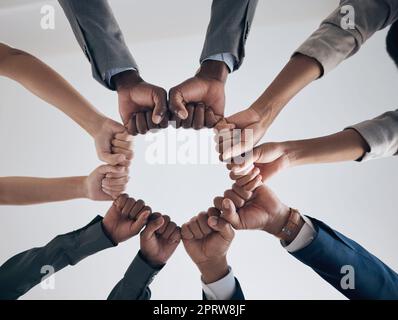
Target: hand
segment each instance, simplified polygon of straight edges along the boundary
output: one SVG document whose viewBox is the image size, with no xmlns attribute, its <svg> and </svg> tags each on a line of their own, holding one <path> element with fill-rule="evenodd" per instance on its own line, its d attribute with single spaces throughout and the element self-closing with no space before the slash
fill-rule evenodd
<svg viewBox="0 0 398 320">
<path fill-rule="evenodd" d="M 99 159 L 111 165 L 121 165 L 128 166 L 132 158 L 132 154 L 131 145 L 132 137 L 127 133 L 126 128 L 122 125 L 108 118 L 104 118 L 98 125 L 97 129 L 93 135 L 95 142 L 96 149 Z M 115 139 L 120 140 L 123 144 L 124 148 L 117 149 L 113 148 L 113 143 Z"/>
<path fill-rule="evenodd" d="M 193 261 L 197 266 L 201 272 L 204 283 L 211 283 L 216 281 L 228 274 L 228 266 L 226 258 L 227 253 L 234 237 L 234 232 L 230 224 L 219 217 L 220 215 L 219 211 L 214 208 L 210 208 L 207 213 L 203 212 L 198 215 L 182 226 L 181 233 L 185 249 Z"/>
<path fill-rule="evenodd" d="M 147 83 L 140 77 L 136 71 L 127 71 L 116 75 L 112 78 L 115 83 L 118 95 L 119 103 L 119 111 L 124 124 L 132 135 L 145 134 L 149 129 L 164 128 L 168 127 L 167 102 L 167 93 L 163 88 Z"/>
<path fill-rule="evenodd" d="M 232 180 L 236 180 L 240 178 L 239 172 L 245 167 L 252 165 L 254 165 L 257 169 L 262 178 L 262 182 L 266 181 L 274 175 L 283 170 L 293 165 L 294 161 L 294 157 L 293 152 L 290 152 L 286 143 L 265 143 L 255 148 L 250 156 L 241 164 L 236 164 L 233 162 L 227 165 L 227 169 L 231 170 L 230 176 Z M 251 178 L 246 176 L 246 180 Z"/>
<path fill-rule="evenodd" d="M 176 127 L 193 128 L 197 130 L 205 127 L 210 128 L 214 127 L 217 122 L 223 118 L 225 106 L 225 94 L 224 89 L 226 80 L 228 73 L 228 69 L 224 62 L 214 61 L 204 61 L 198 73 L 193 77 L 170 89 L 169 96 L 169 106 L 173 121 L 176 121 Z"/>
<path fill-rule="evenodd" d="M 150 221 L 141 233 L 140 244 L 141 242 L 141 252 L 150 264 L 156 266 L 161 266 L 167 263 L 168 260 L 172 255 L 180 243 L 181 237 L 180 230 L 175 223 L 170 221 L 170 217 L 161 215 L 160 213 L 153 213 L 150 217 Z"/>
<path fill-rule="evenodd" d="M 289 217 L 290 208 L 283 204 L 269 188 L 264 185 L 260 185 L 254 192 L 251 198 L 245 202 L 246 203 L 237 210 L 235 205 L 236 201 L 226 197 L 218 197 L 214 199 L 214 203 L 217 209 L 221 210 L 221 218 L 230 223 L 235 229 L 240 230 L 242 229 L 263 230 L 271 234 L 275 235 L 279 234 L 286 223 Z"/>
<path fill-rule="evenodd" d="M 109 236 L 111 237 L 113 242 L 117 244 L 137 235 L 146 224 L 152 210 L 147 205 L 146 207 L 142 200 L 135 201 L 133 198 L 129 198 L 127 194 L 123 194 L 116 199 L 105 216 L 102 223 Z"/>
<path fill-rule="evenodd" d="M 129 172 L 127 167 L 121 166 L 102 165 L 95 169 L 89 176 L 85 178 L 85 187 L 87 198 L 92 200 L 103 201 L 116 199 L 125 189 L 127 184 L 129 180 Z"/>
</svg>

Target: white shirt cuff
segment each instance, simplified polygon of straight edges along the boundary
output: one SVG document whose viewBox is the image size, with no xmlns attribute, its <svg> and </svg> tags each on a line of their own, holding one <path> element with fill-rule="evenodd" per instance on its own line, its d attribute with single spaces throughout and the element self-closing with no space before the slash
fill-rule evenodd
<svg viewBox="0 0 398 320">
<path fill-rule="evenodd" d="M 220 61 L 225 63 L 229 69 L 229 72 L 232 72 L 234 69 L 236 62 L 236 60 L 234 56 L 230 53 L 222 53 L 218 54 L 212 55 L 203 60 L 202 63 L 207 60 L 211 60 Z"/>
<path fill-rule="evenodd" d="M 202 287 L 207 299 L 210 300 L 230 300 L 234 294 L 236 290 L 236 284 L 235 277 L 231 268 L 229 266 L 229 273 L 223 278 L 213 283 L 208 284 L 202 283 Z"/>
<path fill-rule="evenodd" d="M 316 231 L 311 221 L 308 217 L 304 216 L 302 217 L 305 222 L 303 226 L 294 240 L 288 245 L 285 245 L 282 240 L 281 243 L 282 245 L 288 252 L 293 253 L 302 249 L 309 245 L 314 239 L 316 235 Z"/>
</svg>

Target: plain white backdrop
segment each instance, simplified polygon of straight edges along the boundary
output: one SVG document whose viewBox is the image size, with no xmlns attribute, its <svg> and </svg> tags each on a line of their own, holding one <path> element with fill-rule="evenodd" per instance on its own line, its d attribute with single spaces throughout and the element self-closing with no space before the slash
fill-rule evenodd
<svg viewBox="0 0 398 320">
<path fill-rule="evenodd" d="M 398 270 L 396 230 L 398 215 L 396 204 L 397 159 L 391 158 L 361 164 L 353 163 L 299 167 L 285 171 L 270 181 L 270 186 L 285 203 L 324 221 L 357 241 L 394 269 Z M 397 107 L 396 84 L 398 80 L 397 70 L 385 51 L 385 30 L 376 34 L 359 53 L 324 78 L 311 85 L 287 106 L 265 137 L 264 142 L 313 137 L 328 134 Z M 87 134 L 59 111 L 43 102 L 9 79 L 0 78 L 0 134 L 2 145 L 0 160 L 0 176 L 22 175 L 51 177 L 85 175 L 99 165 L 93 143 Z M 133 55 L 139 63 L 144 79 L 167 89 L 193 75 L 197 68 L 208 20 L 211 1 L 172 1 L 166 6 L 163 1 L 114 1 L 112 3 Z M 296 1 L 265 1 L 260 1 L 246 49 L 246 58 L 241 69 L 230 76 L 226 90 L 227 97 L 226 114 L 232 114 L 250 105 L 262 92 L 288 60 L 291 54 L 338 2 L 309 0 L 298 6 Z M 53 1 L 18 2 L 15 7 L 11 1 L 0 6 L 0 40 L 36 55 L 57 70 L 103 112 L 118 121 L 117 95 L 95 82 L 91 76 L 90 66 L 77 44 L 60 7 Z M 248 299 L 340 299 L 345 298 L 308 268 L 289 255 L 274 238 L 260 232 L 238 232 L 229 255 L 229 261 Z M 145 160 L 145 151 L 150 143 L 140 136 L 135 139 L 135 153 L 128 193 L 136 198 L 142 198 L 155 210 L 171 216 L 179 225 L 211 205 L 212 199 L 231 185 L 227 171 L 222 164 L 200 165 L 150 165 Z M 111 203 L 78 200 L 68 202 L 22 207 L 0 206 L 0 264 L 21 251 L 43 245 L 57 235 L 82 227 L 98 214 L 104 215 Z M 139 249 L 138 237 L 119 246 L 102 252 L 56 274 L 55 290 L 43 290 L 39 285 L 25 295 L 23 299 L 105 299 L 124 272 Z M 154 299 L 201 299 L 200 275 L 181 245 L 151 286 Z M 56 29 L 45 31 L 40 29 L 40 8 L 43 3 L 54 4 L 56 11 Z M 152 11 L 159 4 L 162 10 Z"/>
</svg>

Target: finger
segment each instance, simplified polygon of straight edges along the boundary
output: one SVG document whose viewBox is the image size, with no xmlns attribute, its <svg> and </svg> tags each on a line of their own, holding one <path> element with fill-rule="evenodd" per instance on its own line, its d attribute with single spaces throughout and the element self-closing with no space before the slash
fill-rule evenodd
<svg viewBox="0 0 398 320">
<path fill-rule="evenodd" d="M 134 198 L 128 198 L 128 199 L 125 204 L 122 210 L 122 214 L 123 216 L 128 218 L 130 212 L 134 206 L 136 202 Z"/>
<path fill-rule="evenodd" d="M 165 239 L 169 239 L 169 238 L 171 235 L 175 230 L 177 226 L 176 223 L 171 221 L 172 222 L 169 222 L 165 230 L 162 234 L 161 236 Z"/>
<path fill-rule="evenodd" d="M 127 141 L 114 138 L 111 142 L 113 147 L 116 147 L 128 150 L 132 150 L 133 145 L 133 141 Z"/>
<path fill-rule="evenodd" d="M 153 112 L 151 111 L 147 111 L 145 114 L 146 118 L 147 126 L 149 130 L 158 128 L 159 127 L 158 124 L 154 123 L 153 120 Z"/>
<path fill-rule="evenodd" d="M 116 206 L 118 210 L 122 210 L 122 209 L 124 206 L 129 197 L 128 194 L 121 194 L 115 201 L 114 203 Z"/>
<path fill-rule="evenodd" d="M 190 221 L 188 226 L 194 236 L 194 238 L 198 240 L 203 238 L 204 237 L 203 233 L 202 233 L 198 223 L 197 217 L 192 217 Z"/>
<path fill-rule="evenodd" d="M 225 221 L 229 222 L 232 226 L 236 227 L 240 225 L 240 218 L 235 206 L 233 202 L 229 199 L 224 199 L 223 203 L 222 204 L 222 211 L 221 216 Z"/>
<path fill-rule="evenodd" d="M 207 107 L 205 111 L 205 124 L 207 128 L 212 128 L 217 124 L 220 119 L 221 121 L 221 117 L 216 116 L 213 111 L 210 107 Z"/>
<path fill-rule="evenodd" d="M 167 215 L 163 215 L 164 223 L 162 227 L 157 231 L 157 234 L 161 235 L 162 234 L 165 232 L 167 227 L 171 220 L 169 216 Z"/>
<path fill-rule="evenodd" d="M 128 131 L 123 131 L 125 132 L 117 133 L 115 134 L 114 139 L 120 141 L 125 142 L 132 143 L 133 139 L 133 136 L 128 133 Z"/>
<path fill-rule="evenodd" d="M 183 96 L 180 90 L 176 88 L 172 88 L 169 93 L 169 97 L 170 97 L 169 101 L 169 105 L 170 111 L 174 114 L 179 118 L 183 120 L 187 118 L 188 116 L 188 112 L 186 109 Z"/>
<path fill-rule="evenodd" d="M 210 207 L 207 212 L 208 216 L 211 217 L 209 216 L 214 216 L 218 217 L 222 214 L 221 213 L 218 209 L 214 207 Z M 221 208 L 221 205 L 220 206 Z"/>
<path fill-rule="evenodd" d="M 112 151 L 114 154 L 123 155 L 125 156 L 125 160 L 132 160 L 133 158 L 133 151 L 128 149 L 125 149 L 117 147 L 112 147 Z"/>
<path fill-rule="evenodd" d="M 159 127 L 163 129 L 168 127 L 169 123 L 169 114 L 167 111 L 166 113 L 159 125 Z"/>
<path fill-rule="evenodd" d="M 155 232 L 160 228 L 161 228 L 164 222 L 163 216 L 162 218 L 161 216 L 149 222 L 145 228 L 141 233 L 141 237 L 145 240 L 150 240 L 154 235 L 155 237 Z"/>
<path fill-rule="evenodd" d="M 240 141 L 233 140 L 233 145 L 225 150 L 224 151 L 223 156 L 224 160 L 240 157 L 242 155 L 244 155 L 254 149 L 254 136 L 253 129 L 251 128 L 245 128 L 245 129 L 241 131 Z"/>
<path fill-rule="evenodd" d="M 113 192 L 117 192 L 121 193 L 125 191 L 126 189 L 126 185 L 122 185 L 120 186 L 105 187 L 103 185 L 102 188 L 104 191 Z"/>
<path fill-rule="evenodd" d="M 178 227 L 176 227 L 176 228 L 169 238 L 170 239 L 168 239 L 170 243 L 179 243 L 181 239 L 181 229 Z"/>
<path fill-rule="evenodd" d="M 149 215 L 150 217 L 151 212 L 147 210 L 148 211 L 145 211 L 141 212 L 137 218 L 137 220 L 133 220 L 131 224 L 131 229 L 132 233 L 137 234 L 144 228 L 148 221 Z"/>
<path fill-rule="evenodd" d="M 243 187 L 238 186 L 235 184 L 233 184 L 232 189 L 237 195 L 243 199 L 245 200 L 243 201 L 248 201 L 252 196 L 252 191 L 244 189 Z"/>
<path fill-rule="evenodd" d="M 195 108 L 193 104 L 187 104 L 187 107 L 186 107 L 188 114 L 187 118 L 182 121 L 182 127 L 187 129 L 192 127 L 192 125 L 194 114 Z"/>
<path fill-rule="evenodd" d="M 109 179 L 118 178 L 124 177 L 129 175 L 129 168 L 124 166 L 116 166 L 119 167 L 118 172 L 110 172 L 106 173 L 105 178 L 111 178 Z"/>
<path fill-rule="evenodd" d="M 130 219 L 135 219 L 139 212 L 143 211 L 141 210 L 145 207 L 145 203 L 142 199 L 138 199 L 140 200 L 137 200 L 133 207 L 131 209 L 128 214 Z"/>
<path fill-rule="evenodd" d="M 129 133 L 134 136 L 137 135 L 138 135 L 138 130 L 136 124 L 136 114 L 134 113 L 131 117 L 128 123 L 127 128 Z"/>
<path fill-rule="evenodd" d="M 253 180 L 248 183 L 242 187 L 245 192 L 252 192 L 261 185 L 262 185 L 262 176 L 260 175 Z"/>
<path fill-rule="evenodd" d="M 221 218 L 215 217 L 209 217 L 208 222 L 209 226 L 215 231 L 219 232 L 222 237 L 227 241 L 230 242 L 233 240 L 234 236 L 234 232 L 232 228 L 230 223 Z"/>
<path fill-rule="evenodd" d="M 122 166 L 104 165 L 102 165 L 98 167 L 98 171 L 101 175 L 105 175 L 110 173 L 119 174 L 125 174 L 126 170 L 126 168 Z"/>
<path fill-rule="evenodd" d="M 198 103 L 195 108 L 194 113 L 193 121 L 192 125 L 195 130 L 199 130 L 203 128 L 205 125 L 205 107 L 203 103 Z"/>
<path fill-rule="evenodd" d="M 222 202 L 224 198 L 222 197 L 216 197 L 215 199 L 214 197 L 213 203 L 216 209 L 221 210 L 222 208 Z"/>
<path fill-rule="evenodd" d="M 239 196 L 239 195 L 234 192 L 234 191 L 230 189 L 224 192 L 224 198 L 228 198 L 228 199 L 232 200 L 236 207 L 239 208 L 243 207 L 245 203 L 245 200 L 240 197 Z"/>
<path fill-rule="evenodd" d="M 181 127 L 182 125 L 182 121 L 178 116 L 174 115 L 172 115 L 171 118 L 171 123 L 173 127 L 177 129 Z"/>
<path fill-rule="evenodd" d="M 129 180 L 129 177 L 127 176 L 119 178 L 117 178 L 109 179 L 111 178 L 104 178 L 102 181 L 102 186 L 108 188 L 108 189 L 112 189 L 113 186 L 122 186 L 127 184 Z"/>
<path fill-rule="evenodd" d="M 109 198 L 107 199 L 103 199 L 106 200 L 116 200 L 119 196 L 122 193 L 120 192 L 115 192 L 103 189 L 102 190 L 103 192 L 109 196 Z"/>
<path fill-rule="evenodd" d="M 189 228 L 187 223 L 186 223 L 182 225 L 181 230 L 181 235 L 184 240 L 190 240 L 194 239 L 194 236 Z"/>
<path fill-rule="evenodd" d="M 153 97 L 154 103 L 155 105 L 152 116 L 152 120 L 154 124 L 160 124 L 162 120 L 166 114 L 168 109 L 167 106 L 167 92 L 163 89 L 159 89 Z"/>
<path fill-rule="evenodd" d="M 141 112 L 136 114 L 136 123 L 137 129 L 140 134 L 145 134 L 148 130 L 147 124 L 146 121 L 145 113 Z"/>
<path fill-rule="evenodd" d="M 208 225 L 208 215 L 206 212 L 202 212 L 198 215 L 197 222 L 198 220 L 199 227 L 203 235 L 205 236 L 211 233 L 212 231 L 210 227 Z"/>
<path fill-rule="evenodd" d="M 125 160 L 126 162 L 126 156 L 122 154 L 114 154 L 110 152 L 102 152 L 99 159 L 113 166 L 115 166 L 124 162 Z"/>
<path fill-rule="evenodd" d="M 253 180 L 258 176 L 260 175 L 260 169 L 256 167 L 253 168 L 247 175 L 241 176 L 243 175 L 238 175 L 232 171 L 229 173 L 231 179 L 236 181 L 236 184 L 239 186 L 243 186 L 247 184 L 249 182 Z"/>
</svg>

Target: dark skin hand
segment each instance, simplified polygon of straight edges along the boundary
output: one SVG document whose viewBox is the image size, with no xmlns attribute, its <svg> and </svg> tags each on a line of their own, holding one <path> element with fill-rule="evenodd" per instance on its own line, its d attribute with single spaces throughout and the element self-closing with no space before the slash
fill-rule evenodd
<svg viewBox="0 0 398 320">
<path fill-rule="evenodd" d="M 166 128 L 168 125 L 167 92 L 162 88 L 146 82 L 140 77 L 137 71 L 126 71 L 116 75 L 112 78 L 118 94 L 119 106 L 119 110 L 123 123 L 126 127 L 129 133 L 133 135 L 143 134 L 147 133 L 150 129 Z"/>
<path fill-rule="evenodd" d="M 228 68 L 224 62 L 208 60 L 202 63 L 201 68 L 195 76 L 170 89 L 169 94 L 169 109 L 171 116 L 171 120 L 176 122 L 176 128 L 193 128 L 197 130 L 204 128 L 212 128 L 224 117 L 225 101 L 225 84 L 228 74 Z"/>
</svg>

